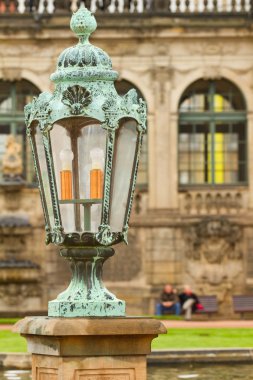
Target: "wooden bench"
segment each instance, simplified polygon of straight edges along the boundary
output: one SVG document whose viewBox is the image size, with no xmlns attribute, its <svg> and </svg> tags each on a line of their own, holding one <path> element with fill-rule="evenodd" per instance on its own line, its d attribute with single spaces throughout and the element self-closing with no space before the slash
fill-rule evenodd
<svg viewBox="0 0 253 380">
<path fill-rule="evenodd" d="M 205 296 L 198 296 L 199 302 L 203 305 L 204 309 L 202 310 L 198 310 L 197 309 L 196 314 L 207 314 L 209 318 L 212 314 L 219 312 L 218 311 L 218 307 L 217 296 L 215 295 L 207 295 Z"/>
<path fill-rule="evenodd" d="M 198 296 L 199 302 L 203 305 L 204 309 L 202 310 L 198 310 L 194 313 L 197 314 L 205 314 L 209 317 L 213 314 L 217 313 L 218 311 L 218 304 L 216 295 L 209 295 L 205 296 Z M 170 311 L 166 311 L 164 314 L 164 315 L 169 314 L 175 314 Z M 155 302 L 158 303 L 159 303 L 159 301 Z"/>
<path fill-rule="evenodd" d="M 244 313 L 249 312 L 253 312 L 253 295 L 235 295 L 232 297 L 233 301 L 233 311 L 236 313 L 240 313 L 241 318 L 244 318 Z"/>
</svg>

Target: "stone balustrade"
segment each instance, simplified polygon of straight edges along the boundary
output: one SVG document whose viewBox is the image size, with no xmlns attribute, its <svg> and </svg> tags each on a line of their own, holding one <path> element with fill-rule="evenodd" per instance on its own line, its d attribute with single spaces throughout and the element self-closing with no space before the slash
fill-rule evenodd
<svg viewBox="0 0 253 380">
<path fill-rule="evenodd" d="M 245 211 L 247 200 L 247 191 L 237 190 L 232 190 L 214 190 L 206 191 L 208 190 L 198 191 L 187 191 L 180 194 L 180 211 L 185 214 L 192 215 L 208 215 L 231 214 L 237 214 L 241 212 Z"/>
<path fill-rule="evenodd" d="M 97 12 L 113 14 L 124 13 L 129 14 L 140 13 L 162 13 L 172 17 L 182 17 L 210 15 L 247 16 L 252 15 L 252 4 L 251 0 L 85 0 L 86 7 L 90 8 L 92 12 Z M 27 14 L 31 13 L 52 15 L 72 12 L 77 10 L 82 1 L 78 0 L 72 0 L 70 1 L 62 0 L 0 0 L 0 15 L 13 14 Z"/>
</svg>

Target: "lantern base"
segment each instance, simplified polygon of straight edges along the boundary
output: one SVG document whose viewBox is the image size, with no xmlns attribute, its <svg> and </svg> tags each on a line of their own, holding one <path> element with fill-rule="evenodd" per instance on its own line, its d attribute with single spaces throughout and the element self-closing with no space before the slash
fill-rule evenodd
<svg viewBox="0 0 253 380">
<path fill-rule="evenodd" d="M 114 250 L 111 248 L 95 247 L 97 248 L 67 248 L 60 251 L 60 255 L 71 262 L 72 278 L 69 287 L 54 300 L 49 302 L 48 307 L 48 316 L 53 317 L 121 317 L 125 316 L 125 302 L 116 298 L 113 294 L 106 289 L 102 280 L 102 269 L 104 261 L 114 254 Z"/>
<path fill-rule="evenodd" d="M 60 302 L 55 300 L 48 303 L 48 316 L 53 317 L 92 317 L 96 316 L 105 317 L 116 317 L 125 316 L 125 302 L 120 300 L 112 302 L 108 301 L 104 302 Z"/>
</svg>

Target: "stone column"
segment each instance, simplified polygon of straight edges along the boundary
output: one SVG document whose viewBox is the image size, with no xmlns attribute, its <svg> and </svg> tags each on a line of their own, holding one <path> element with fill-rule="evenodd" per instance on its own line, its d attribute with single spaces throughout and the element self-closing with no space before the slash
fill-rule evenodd
<svg viewBox="0 0 253 380">
<path fill-rule="evenodd" d="M 64 318 L 40 317 L 28 317 L 16 323 L 15 330 L 27 339 L 28 349 L 32 354 L 32 380 L 137 380 L 146 380 L 146 356 L 151 350 L 151 341 L 159 334 L 166 333 L 166 329 L 160 321 L 147 318 Z"/>
</svg>

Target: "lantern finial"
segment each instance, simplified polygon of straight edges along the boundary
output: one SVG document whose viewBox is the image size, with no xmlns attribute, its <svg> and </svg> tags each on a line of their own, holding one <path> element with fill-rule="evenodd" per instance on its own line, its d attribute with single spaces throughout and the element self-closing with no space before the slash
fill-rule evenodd
<svg viewBox="0 0 253 380">
<path fill-rule="evenodd" d="M 80 43 L 83 44 L 88 43 L 88 41 L 90 34 L 94 32 L 97 28 L 97 24 L 95 18 L 89 10 L 82 4 L 77 12 L 73 14 L 70 23 L 71 30 L 76 34 L 79 39 Z"/>
</svg>

